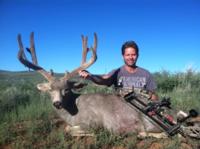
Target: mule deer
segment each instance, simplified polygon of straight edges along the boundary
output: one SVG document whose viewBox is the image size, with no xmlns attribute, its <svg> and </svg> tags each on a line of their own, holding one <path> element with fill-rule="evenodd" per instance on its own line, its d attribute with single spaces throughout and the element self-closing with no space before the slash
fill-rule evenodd
<svg viewBox="0 0 200 149">
<path fill-rule="evenodd" d="M 160 132 L 160 130 L 152 124 L 149 120 L 144 117 L 136 110 L 127 105 L 124 100 L 120 97 L 116 95 L 112 94 L 102 94 L 98 93 L 90 94 L 81 94 L 75 93 L 71 90 L 76 88 L 80 86 L 68 80 L 76 75 L 78 71 L 86 69 L 90 66 L 95 62 L 97 58 L 96 54 L 97 44 L 97 36 L 98 35 L 94 34 L 94 45 L 89 49 L 87 46 L 87 37 L 82 36 L 82 43 L 83 49 L 81 66 L 69 73 L 67 73 L 61 78 L 57 78 L 38 65 L 35 49 L 34 42 L 34 35 L 35 34 L 31 33 L 30 38 L 30 47 L 28 50 L 32 57 L 32 62 L 28 61 L 26 57 L 21 39 L 21 34 L 18 35 L 19 50 L 18 54 L 18 58 L 20 62 L 29 68 L 34 70 L 38 72 L 45 77 L 48 81 L 48 83 L 37 84 L 37 88 L 42 91 L 47 91 L 51 95 L 51 99 L 53 103 L 55 109 L 60 117 L 65 120 L 68 125 L 73 126 L 78 126 L 81 128 L 86 130 L 91 127 L 103 127 L 115 133 L 142 132 Z M 92 50 L 92 55 L 89 61 L 86 61 L 86 56 L 89 50 Z"/>
</svg>

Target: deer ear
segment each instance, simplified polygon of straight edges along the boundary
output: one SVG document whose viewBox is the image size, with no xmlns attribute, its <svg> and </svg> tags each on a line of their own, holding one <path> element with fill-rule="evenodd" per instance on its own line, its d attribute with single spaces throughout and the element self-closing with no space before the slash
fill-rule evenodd
<svg viewBox="0 0 200 149">
<path fill-rule="evenodd" d="M 80 82 L 82 83 L 78 82 L 73 84 L 75 85 L 73 87 L 76 89 L 80 89 L 88 85 L 89 84 L 85 83 Z"/>
<path fill-rule="evenodd" d="M 39 83 L 41 84 L 37 84 L 37 88 L 41 91 L 45 92 L 50 90 L 51 88 L 49 83 Z"/>
</svg>

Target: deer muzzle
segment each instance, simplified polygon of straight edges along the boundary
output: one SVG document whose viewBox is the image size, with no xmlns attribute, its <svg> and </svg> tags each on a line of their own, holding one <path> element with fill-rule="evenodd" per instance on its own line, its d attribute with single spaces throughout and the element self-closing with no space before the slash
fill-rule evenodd
<svg viewBox="0 0 200 149">
<path fill-rule="evenodd" d="M 58 109 L 62 109 L 62 103 L 59 101 L 57 101 L 52 104 Z"/>
</svg>

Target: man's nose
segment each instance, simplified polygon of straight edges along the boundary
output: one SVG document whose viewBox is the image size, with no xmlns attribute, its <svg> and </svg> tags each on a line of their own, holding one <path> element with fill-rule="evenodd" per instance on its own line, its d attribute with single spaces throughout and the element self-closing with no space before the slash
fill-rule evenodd
<svg viewBox="0 0 200 149">
<path fill-rule="evenodd" d="M 134 56 L 130 55 L 129 57 L 130 59 L 134 59 Z"/>
</svg>

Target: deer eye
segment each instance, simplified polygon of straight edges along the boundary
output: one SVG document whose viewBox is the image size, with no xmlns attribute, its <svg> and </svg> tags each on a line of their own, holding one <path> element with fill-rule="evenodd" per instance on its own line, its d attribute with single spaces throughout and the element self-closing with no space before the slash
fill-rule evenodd
<svg viewBox="0 0 200 149">
<path fill-rule="evenodd" d="M 62 96 L 66 95 L 69 91 L 68 89 L 63 89 L 61 92 Z"/>
<path fill-rule="evenodd" d="M 65 94 L 65 90 L 62 90 L 61 93 L 63 97 Z"/>
<path fill-rule="evenodd" d="M 47 91 L 51 92 L 55 91 L 51 88 Z"/>
</svg>

